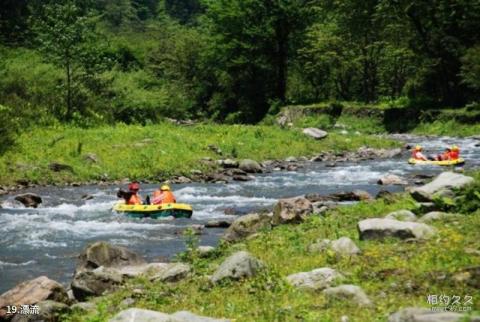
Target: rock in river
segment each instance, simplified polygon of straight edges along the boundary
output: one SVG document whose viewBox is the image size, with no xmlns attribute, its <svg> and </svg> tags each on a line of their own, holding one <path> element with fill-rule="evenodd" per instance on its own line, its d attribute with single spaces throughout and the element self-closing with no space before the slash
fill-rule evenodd
<svg viewBox="0 0 480 322">
<path fill-rule="evenodd" d="M 408 183 L 406 180 L 396 175 L 392 174 L 387 174 L 379 179 L 377 182 L 378 184 L 383 185 L 407 185 Z"/>
<path fill-rule="evenodd" d="M 6 311 L 3 309 L 8 305 L 14 305 L 19 307 L 22 305 L 32 305 L 47 300 L 51 300 L 63 303 L 68 303 L 68 296 L 64 287 L 57 282 L 50 279 L 45 276 L 41 276 L 32 280 L 26 281 L 18 285 L 12 289 L 4 293 L 0 297 L 0 320 L 6 317 Z"/>
<path fill-rule="evenodd" d="M 145 264 L 145 260 L 139 255 L 123 247 L 112 245 L 106 242 L 95 242 L 95 243 L 88 245 L 79 256 L 76 268 L 77 272 L 85 270 L 92 270 L 101 266 L 108 267 L 118 267 L 132 265 Z"/>
<path fill-rule="evenodd" d="M 31 193 L 26 193 L 19 195 L 15 196 L 14 200 L 21 202 L 25 207 L 32 208 L 37 208 L 39 204 L 43 203 L 42 202 L 42 198 L 39 195 Z"/>
<path fill-rule="evenodd" d="M 361 220 L 358 224 L 358 230 L 360 235 L 360 239 L 364 240 L 369 239 L 382 239 L 388 237 L 394 237 L 402 239 L 412 238 L 421 239 L 427 239 L 435 234 L 435 230 L 431 227 L 423 223 L 407 222 L 390 219 L 377 218 Z"/>
<path fill-rule="evenodd" d="M 272 222 L 274 225 L 295 223 L 299 223 L 303 221 L 310 215 L 313 213 L 313 206 L 311 202 L 307 199 L 302 197 L 297 197 L 299 198 L 280 199 L 274 208 L 273 213 L 273 217 Z"/>
<path fill-rule="evenodd" d="M 272 218 L 271 214 L 263 213 L 258 214 L 250 214 L 237 218 L 230 226 L 223 235 L 222 239 L 229 242 L 235 242 L 245 238 L 255 233 L 261 229 L 266 229 L 271 228 L 271 222 Z"/>
<path fill-rule="evenodd" d="M 241 160 L 239 164 L 239 168 L 247 173 L 261 173 L 263 170 L 260 164 L 254 160 L 244 159 L 245 160 Z"/>
<path fill-rule="evenodd" d="M 471 177 L 456 173 L 452 172 L 443 172 L 438 176 L 431 182 L 423 186 L 411 189 L 410 193 L 415 200 L 422 202 L 428 202 L 433 200 L 433 195 L 438 192 L 448 190 L 455 188 L 456 189 L 464 187 L 474 182 L 474 179 Z"/>
<path fill-rule="evenodd" d="M 71 288 L 76 299 L 80 301 L 83 301 L 92 296 L 100 296 L 106 292 L 115 290 L 123 283 L 123 278 L 121 274 L 114 269 L 102 267 L 93 270 L 80 272 L 76 273 L 72 282 Z"/>
<path fill-rule="evenodd" d="M 240 251 L 233 254 L 225 260 L 215 272 L 211 278 L 212 283 L 217 283 L 225 279 L 229 279 L 238 280 L 244 278 L 250 277 L 256 275 L 259 270 L 263 267 L 263 263 L 257 259 L 249 253 L 245 251 Z"/>
</svg>

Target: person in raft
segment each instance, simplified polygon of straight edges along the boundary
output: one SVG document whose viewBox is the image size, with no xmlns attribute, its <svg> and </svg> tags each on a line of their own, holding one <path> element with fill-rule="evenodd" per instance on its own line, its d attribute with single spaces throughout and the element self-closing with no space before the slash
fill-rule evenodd
<svg viewBox="0 0 480 322">
<path fill-rule="evenodd" d="M 436 156 L 435 159 L 437 161 L 445 161 L 452 160 L 451 155 L 451 149 L 447 147 L 443 153 Z"/>
<path fill-rule="evenodd" d="M 428 160 L 426 156 L 422 153 L 422 147 L 418 145 L 413 149 L 412 154 L 412 158 L 416 159 L 414 160 L 419 160 L 426 161 Z"/>
<path fill-rule="evenodd" d="M 134 181 L 134 182 L 130 183 L 128 187 L 128 192 L 121 189 L 117 192 L 117 196 L 118 198 L 122 198 L 125 200 L 125 204 L 130 205 L 141 205 L 142 203 L 142 199 L 138 192 L 140 188 L 140 186 L 138 182 Z"/>
<path fill-rule="evenodd" d="M 152 203 L 156 205 L 164 204 L 169 203 L 176 203 L 176 199 L 170 188 L 170 186 L 166 184 L 165 184 L 161 186 L 159 190 L 156 190 L 153 194 L 153 198 Z"/>
</svg>

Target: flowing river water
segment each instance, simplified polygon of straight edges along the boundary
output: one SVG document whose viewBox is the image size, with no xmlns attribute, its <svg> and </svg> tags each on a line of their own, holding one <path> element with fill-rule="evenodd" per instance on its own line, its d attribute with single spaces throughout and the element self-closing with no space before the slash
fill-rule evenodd
<svg viewBox="0 0 480 322">
<path fill-rule="evenodd" d="M 224 212 L 232 208 L 239 213 L 246 213 L 260 209 L 271 208 L 277 199 L 313 193 L 328 194 L 342 191 L 365 190 L 374 195 L 380 190 L 399 191 L 404 187 L 376 185 L 376 181 L 385 174 L 391 173 L 410 178 L 417 174 L 435 174 L 446 169 L 433 166 L 410 166 L 406 161 L 409 155 L 407 150 L 401 157 L 356 163 L 338 163 L 336 167 L 328 167 L 322 162 L 306 162 L 302 168 L 294 172 L 275 172 L 259 175 L 253 181 L 224 184 L 193 184 L 172 186 L 178 201 L 191 204 L 195 210 L 192 219 L 165 220 L 133 219 L 112 212 L 111 208 L 117 200 L 116 195 L 117 187 L 108 186 L 58 187 L 41 187 L 27 190 L 42 195 L 43 202 L 38 209 L 28 209 L 16 206 L 12 201 L 13 196 L 4 196 L 0 200 L 3 204 L 0 210 L 0 294 L 22 281 L 44 275 L 66 284 L 71 280 L 77 255 L 89 243 L 101 240 L 127 247 L 143 255 L 150 261 L 164 261 L 184 249 L 184 243 L 181 232 L 193 224 L 201 224 L 213 219 L 232 218 Z M 480 167 L 480 140 L 466 139 L 414 137 L 399 135 L 393 137 L 409 143 L 423 145 L 428 152 L 440 152 L 446 146 L 454 143 L 460 146 L 462 157 L 467 160 L 466 168 Z M 223 232 L 221 228 L 205 229 L 201 237 L 201 245 L 215 245 Z M 142 185 L 142 195 L 151 194 L 158 187 L 154 185 Z M 93 195 L 93 199 L 85 201 L 80 197 L 86 194 Z"/>
</svg>

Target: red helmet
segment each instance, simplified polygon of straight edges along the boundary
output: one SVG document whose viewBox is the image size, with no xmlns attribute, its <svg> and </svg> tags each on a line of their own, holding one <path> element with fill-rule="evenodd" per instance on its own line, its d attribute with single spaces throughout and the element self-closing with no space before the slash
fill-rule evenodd
<svg viewBox="0 0 480 322">
<path fill-rule="evenodd" d="M 133 191 L 135 192 L 139 190 L 140 188 L 139 184 L 138 182 L 134 182 L 130 184 L 129 185 L 128 187 L 129 191 Z"/>
</svg>

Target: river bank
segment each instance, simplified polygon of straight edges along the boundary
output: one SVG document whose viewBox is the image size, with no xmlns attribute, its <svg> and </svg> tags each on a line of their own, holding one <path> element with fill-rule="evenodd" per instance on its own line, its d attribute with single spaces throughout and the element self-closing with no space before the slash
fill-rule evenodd
<svg viewBox="0 0 480 322">
<path fill-rule="evenodd" d="M 120 287 L 114 282 L 115 270 L 89 273 L 82 273 L 82 266 L 88 256 L 86 252 L 77 267 L 74 295 L 81 289 L 98 292 L 106 286 L 110 291 L 104 296 L 93 298 L 88 302 L 72 306 L 73 312 L 64 306 L 49 312 L 64 312 L 61 321 L 106 321 L 121 311 L 132 307 L 168 313 L 188 310 L 202 316 L 233 319 L 239 321 L 288 321 L 300 319 L 306 321 L 334 321 L 343 320 L 367 322 L 376 321 L 409 321 L 403 312 L 393 319 L 393 314 L 407 307 L 416 307 L 417 312 L 432 307 L 441 309 L 446 304 L 432 300 L 432 296 L 458 297 L 456 309 L 462 311 L 455 318 L 465 313 L 474 316 L 479 313 L 479 284 L 480 250 L 477 243 L 480 220 L 478 201 L 472 199 L 480 184 L 480 173 L 474 174 L 474 179 L 452 173 L 436 184 L 431 192 L 440 191 L 453 183 L 467 188 L 453 191 L 455 203 L 436 207 L 445 213 L 429 212 L 415 200 L 419 194 L 384 194 L 375 200 L 362 201 L 354 205 L 335 207 L 321 214 L 311 214 L 307 201 L 285 201 L 274 209 L 273 217 L 263 213 L 261 221 L 240 217 L 236 230 L 235 243 L 222 243 L 214 249 L 198 251 L 198 236 L 186 234 L 187 251 L 176 258 L 184 264 L 169 264 L 168 274 L 159 266 L 158 273 L 142 273 L 136 255 L 125 256 L 137 268 L 126 271 L 140 276 L 125 279 Z M 360 223 L 373 220 L 389 220 L 390 228 L 378 226 L 374 235 Z M 84 287 L 96 285 L 95 275 L 102 278 L 101 289 Z M 238 268 L 230 272 L 220 270 L 228 263 Z M 105 259 L 92 256 L 91 261 L 102 263 Z M 327 270 L 336 276 L 330 278 L 322 275 Z M 138 320 L 147 313 L 135 311 Z M 91 277 L 80 284 L 85 275 Z M 295 215 L 286 215 L 294 209 Z M 242 264 L 247 258 L 250 264 Z"/>
</svg>

